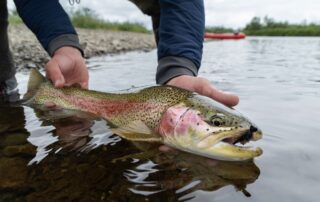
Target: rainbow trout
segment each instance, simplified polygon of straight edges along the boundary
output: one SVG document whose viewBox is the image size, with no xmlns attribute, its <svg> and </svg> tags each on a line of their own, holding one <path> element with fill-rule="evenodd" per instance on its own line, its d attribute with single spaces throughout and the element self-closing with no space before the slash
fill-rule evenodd
<svg viewBox="0 0 320 202">
<path fill-rule="evenodd" d="M 239 145 L 240 143 L 244 144 L 252 140 L 259 140 L 262 136 L 262 132 L 247 119 L 236 111 L 227 107 L 208 98 L 186 90 L 171 86 L 159 86 L 149 87 L 133 93 L 106 93 L 81 89 L 77 87 L 67 87 L 60 89 L 53 88 L 53 84 L 35 69 L 31 69 L 30 78 L 28 84 L 28 90 L 24 97 L 26 104 L 33 105 L 42 105 L 49 102 L 66 109 L 78 110 L 94 114 L 105 119 L 111 127 L 113 132 L 125 139 L 133 141 L 140 141 L 159 142 L 174 148 L 184 151 L 215 159 L 233 161 L 239 161 L 251 159 L 262 154 L 262 149 Z"/>
</svg>

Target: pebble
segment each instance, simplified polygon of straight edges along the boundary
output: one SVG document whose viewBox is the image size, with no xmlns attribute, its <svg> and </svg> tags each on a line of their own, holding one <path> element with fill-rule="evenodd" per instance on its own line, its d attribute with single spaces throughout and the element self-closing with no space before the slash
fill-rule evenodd
<svg viewBox="0 0 320 202">
<path fill-rule="evenodd" d="M 145 52 L 150 51 L 156 47 L 153 34 L 149 34 L 117 31 L 82 29 L 77 29 L 78 34 L 80 39 L 80 43 L 84 49 L 85 57 L 87 58 L 104 55 L 111 55 L 131 51 L 141 51 Z M 23 25 L 9 25 L 9 36 L 12 53 L 18 71 L 22 71 L 24 69 L 45 67 L 44 66 L 50 58 L 46 52 L 41 46 L 32 32 Z"/>
</svg>

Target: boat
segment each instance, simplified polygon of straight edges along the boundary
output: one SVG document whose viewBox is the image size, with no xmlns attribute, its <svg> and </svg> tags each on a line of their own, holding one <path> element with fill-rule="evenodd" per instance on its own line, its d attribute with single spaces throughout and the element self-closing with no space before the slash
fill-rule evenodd
<svg viewBox="0 0 320 202">
<path fill-rule="evenodd" d="M 207 39 L 218 39 L 222 40 L 227 39 L 243 39 L 247 36 L 243 33 L 215 33 L 205 32 L 204 38 Z"/>
</svg>

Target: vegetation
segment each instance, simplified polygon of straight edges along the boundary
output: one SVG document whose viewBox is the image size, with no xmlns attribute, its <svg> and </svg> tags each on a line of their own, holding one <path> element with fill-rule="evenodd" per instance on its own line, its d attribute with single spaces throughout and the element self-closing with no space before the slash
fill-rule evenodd
<svg viewBox="0 0 320 202">
<path fill-rule="evenodd" d="M 222 26 L 215 26 L 213 27 L 206 27 L 205 30 L 206 32 L 221 33 L 233 33 L 237 31 L 231 28 L 227 28 Z"/>
<path fill-rule="evenodd" d="M 298 24 L 290 24 L 286 21 L 282 22 L 276 21 L 272 18 L 267 16 L 262 19 L 258 17 L 254 17 L 241 31 L 248 35 L 255 36 L 320 36 L 320 24 L 310 23 L 305 22 Z M 92 10 L 87 8 L 83 8 L 74 12 L 70 12 L 71 21 L 75 27 L 83 28 L 98 29 L 102 29 L 120 31 L 126 31 L 147 33 L 151 32 L 145 27 L 139 23 L 125 22 L 123 23 L 106 21 L 101 18 Z M 231 28 L 227 28 L 222 26 L 218 26 L 214 27 L 206 27 L 206 32 L 223 33 L 233 33 L 240 30 L 235 30 Z M 16 11 L 12 11 L 9 17 L 9 23 L 14 24 L 18 24 L 23 23 L 21 19 L 18 15 Z"/>
<path fill-rule="evenodd" d="M 81 9 L 74 12 L 70 12 L 70 16 L 72 23 L 75 27 L 83 28 L 98 29 L 102 29 L 120 31 L 129 31 L 134 32 L 149 33 L 150 31 L 140 23 L 125 22 L 123 23 L 115 22 L 111 22 L 104 20 L 98 16 L 95 12 L 90 9 L 86 8 Z M 12 11 L 9 17 L 9 23 L 12 24 L 18 24 L 23 23 L 21 19 L 18 15 L 16 11 Z"/>
<path fill-rule="evenodd" d="M 22 20 L 19 16 L 17 12 L 18 11 L 11 11 L 13 12 L 9 15 L 9 19 L 8 19 L 10 24 L 21 24 L 22 22 Z"/>
<path fill-rule="evenodd" d="M 124 31 L 139 32 L 146 33 L 150 32 L 149 30 L 145 28 L 142 24 L 138 23 L 124 22 L 125 23 L 112 22 L 106 21 L 102 19 L 97 15 L 91 9 L 85 8 L 72 13 L 71 14 L 71 20 L 74 26 L 77 27 L 82 28 L 99 29 L 103 29 L 120 31 Z"/>
<path fill-rule="evenodd" d="M 318 24 L 311 23 L 307 24 L 308 23 L 304 22 L 300 24 L 290 24 L 287 22 L 278 22 L 273 19 L 266 16 L 262 19 L 258 17 L 254 17 L 246 26 L 242 31 L 248 35 L 261 36 L 320 36 L 320 25 Z"/>
</svg>

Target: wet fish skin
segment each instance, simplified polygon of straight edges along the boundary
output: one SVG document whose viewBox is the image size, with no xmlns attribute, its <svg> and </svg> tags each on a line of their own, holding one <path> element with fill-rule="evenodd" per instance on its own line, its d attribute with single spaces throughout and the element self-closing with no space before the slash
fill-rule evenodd
<svg viewBox="0 0 320 202">
<path fill-rule="evenodd" d="M 231 109 L 208 98 L 186 90 L 171 86 L 156 86 L 143 89 L 137 92 L 129 93 L 106 93 L 83 89 L 76 87 L 67 87 L 58 89 L 54 88 L 51 82 L 46 79 L 36 70 L 32 68 L 28 85 L 28 91 L 24 97 L 26 104 L 37 105 L 42 105 L 49 102 L 66 109 L 78 110 L 94 114 L 107 120 L 114 132 L 125 139 L 137 141 L 157 141 L 181 150 L 216 159 L 232 161 L 238 161 L 251 159 L 262 154 L 261 148 L 243 148 L 223 141 L 229 138 L 229 141 L 235 141 L 248 133 L 253 126 L 251 122 L 236 111 Z M 258 129 L 251 134 L 252 140 L 260 139 L 262 135 L 261 131 Z"/>
</svg>

